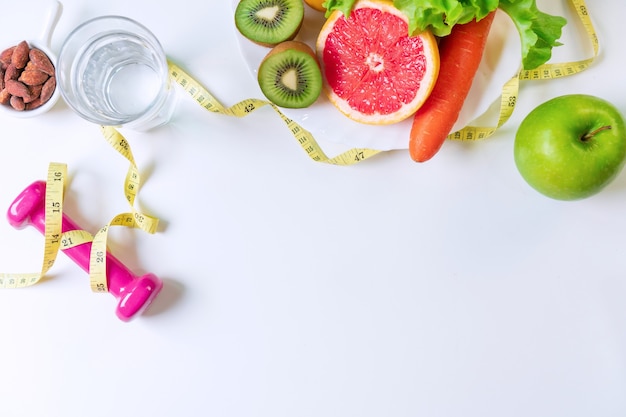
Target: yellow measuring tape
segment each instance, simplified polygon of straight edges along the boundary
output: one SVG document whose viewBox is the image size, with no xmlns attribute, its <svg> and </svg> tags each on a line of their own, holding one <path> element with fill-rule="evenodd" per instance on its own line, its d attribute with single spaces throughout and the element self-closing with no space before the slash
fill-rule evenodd
<svg viewBox="0 0 626 417">
<path fill-rule="evenodd" d="M 131 207 L 132 213 L 121 215 L 127 221 L 136 223 L 137 227 L 151 234 L 156 232 L 158 225 L 158 219 L 152 217 L 138 212 L 135 208 L 135 200 L 141 184 L 141 178 L 129 144 L 125 138 L 115 128 L 108 126 L 101 126 L 102 133 L 109 144 L 130 162 L 130 165 L 124 183 L 124 190 L 125 196 Z M 126 217 L 130 215 L 133 219 L 131 220 Z"/>
<path fill-rule="evenodd" d="M 54 264 L 59 249 L 65 250 L 88 242 L 92 243 L 90 262 L 90 286 L 94 292 L 107 292 L 106 258 L 108 231 L 111 226 L 121 226 L 137 228 L 152 234 L 157 232 L 158 219 L 140 212 L 135 207 L 136 196 L 142 182 L 129 143 L 115 128 L 102 126 L 101 131 L 108 143 L 130 163 L 124 183 L 124 194 L 131 207 L 131 212 L 117 215 L 93 236 L 84 230 L 76 230 L 62 233 L 63 200 L 67 168 L 64 164 L 51 163 L 48 170 L 45 203 L 46 220 L 43 264 L 40 272 L 22 274 L 0 273 L 0 288 L 19 288 L 37 284 Z M 170 75 L 196 102 L 209 111 L 235 117 L 244 117 L 265 106 L 271 106 L 285 123 L 302 148 L 312 160 L 337 165 L 351 165 L 367 159 L 383 151 L 364 148 L 354 148 L 334 157 L 327 157 L 311 133 L 283 114 L 277 106 L 270 102 L 258 99 L 246 99 L 228 108 L 222 105 L 210 92 L 174 63 L 168 62 Z M 489 137 L 510 118 L 517 102 L 520 80 L 547 80 L 575 74 L 588 68 L 599 53 L 599 42 L 587 10 L 584 0 L 570 0 L 593 43 L 594 57 L 579 61 L 556 64 L 545 64 L 534 70 L 522 70 L 508 81 L 503 87 L 500 103 L 500 111 L 497 125 L 492 127 L 480 127 L 468 126 L 449 135 L 448 139 L 463 140 L 475 140 Z"/>
<path fill-rule="evenodd" d="M 475 140 L 487 138 L 495 133 L 511 116 L 518 100 L 520 80 L 548 80 L 576 74 L 586 70 L 590 66 L 597 56 L 599 52 L 599 40 L 592 23 L 584 0 L 570 0 L 592 43 L 593 49 L 593 57 L 578 61 L 561 63 L 545 64 L 533 70 L 522 70 L 508 81 L 503 87 L 500 100 L 500 107 L 497 126 L 483 127 L 467 126 L 456 132 L 451 133 L 447 138 L 455 140 Z"/>
</svg>

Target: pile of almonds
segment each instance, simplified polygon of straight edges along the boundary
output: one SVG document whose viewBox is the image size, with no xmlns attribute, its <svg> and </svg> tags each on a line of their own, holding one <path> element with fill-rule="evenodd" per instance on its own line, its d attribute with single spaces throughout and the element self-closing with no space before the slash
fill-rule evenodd
<svg viewBox="0 0 626 417">
<path fill-rule="evenodd" d="M 42 51 L 36 48 L 31 48 L 25 40 L 16 45 L 5 50 L 0 54 L 0 104 L 7 105 L 18 111 L 31 110 L 39 107 L 50 99 L 56 87 L 55 69 L 49 57 Z"/>
</svg>

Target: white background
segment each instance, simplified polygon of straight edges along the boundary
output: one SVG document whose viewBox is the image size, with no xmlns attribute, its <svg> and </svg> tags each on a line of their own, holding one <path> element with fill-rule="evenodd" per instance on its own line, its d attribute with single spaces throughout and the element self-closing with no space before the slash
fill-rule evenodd
<svg viewBox="0 0 626 417">
<path fill-rule="evenodd" d="M 0 290 L 0 415 L 8 417 L 190 416 L 249 417 L 377 417 L 626 416 L 626 261 L 623 250 L 626 227 L 626 172 L 596 197 L 576 202 L 558 202 L 539 195 L 524 183 L 513 164 L 512 149 L 516 127 L 530 109 L 549 98 L 566 93 L 587 93 L 606 98 L 626 113 L 624 88 L 623 1 L 587 0 L 603 49 L 591 70 L 567 79 L 523 84 L 515 115 L 493 138 L 477 143 L 447 142 L 436 157 L 423 165 L 412 162 L 406 151 L 391 151 L 349 168 L 312 162 L 269 107 L 242 119 L 208 113 L 184 96 L 170 125 L 148 133 L 125 132 L 145 181 L 138 197 L 138 208 L 162 219 L 157 235 L 121 228 L 110 230 L 110 250 L 138 275 L 151 271 L 165 281 L 165 288 L 145 315 L 128 324 L 114 317 L 115 298 L 90 292 L 87 275 L 61 254 L 45 281 L 30 288 Z M 45 178 L 49 161 L 68 163 L 70 180 L 66 194 L 66 213 L 92 233 L 117 214 L 129 210 L 122 191 L 128 163 L 103 140 L 99 131 L 59 102 L 52 111 L 35 119 L 2 118 L 0 207 L 6 207 L 32 181 Z M 139 20 L 157 34 L 168 54 L 206 86 L 226 106 L 260 93 L 238 50 L 230 2 L 181 0 L 158 4 L 147 0 L 94 2 L 67 0 L 51 46 L 57 51 L 70 30 L 83 21 L 104 14 L 121 14 Z M 0 220 L 0 272 L 34 272 L 40 269 L 44 238 L 32 228 L 16 231 Z M 46 2 L 41 0 L 19 3 L 2 0 L 0 43 L 38 35 Z M 590 56 L 592 50 L 574 19 L 555 58 Z M 566 0 L 538 2 L 544 10 L 570 10 Z M 319 142 L 332 156 L 336 145 Z"/>
</svg>

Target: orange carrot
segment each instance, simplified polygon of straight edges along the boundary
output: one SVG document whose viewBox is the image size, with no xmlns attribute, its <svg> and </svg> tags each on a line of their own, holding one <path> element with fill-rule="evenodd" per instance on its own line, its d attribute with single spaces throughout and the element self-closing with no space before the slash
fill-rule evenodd
<svg viewBox="0 0 626 417">
<path fill-rule="evenodd" d="M 474 21 L 464 24 L 454 26 L 450 34 L 442 38 L 439 45 L 440 59 L 440 70 L 438 78 L 432 92 L 424 104 L 415 114 L 410 134 L 409 147 L 410 157 L 417 162 L 425 162 L 434 156 L 441 147 L 457 120 L 464 102 L 467 96 L 482 58 L 490 28 L 495 16 L 495 10 L 478 22 Z"/>
</svg>

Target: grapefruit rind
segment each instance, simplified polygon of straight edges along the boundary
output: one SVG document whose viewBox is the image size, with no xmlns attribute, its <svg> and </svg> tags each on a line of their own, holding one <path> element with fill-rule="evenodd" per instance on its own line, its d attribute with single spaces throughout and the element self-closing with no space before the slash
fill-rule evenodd
<svg viewBox="0 0 626 417">
<path fill-rule="evenodd" d="M 316 42 L 316 49 L 324 80 L 324 90 L 330 101 L 341 113 L 360 123 L 382 125 L 397 123 L 413 115 L 423 104 L 431 93 L 439 73 L 439 54 L 435 37 L 428 31 L 412 37 L 408 37 L 408 20 L 405 15 L 393 6 L 391 2 L 370 0 L 359 0 L 355 5 L 350 16 L 346 18 L 341 11 L 333 11 L 322 28 Z M 420 66 L 422 72 L 420 80 L 408 75 L 412 73 L 406 68 L 417 63 L 409 61 L 402 61 L 409 53 L 412 58 L 417 51 L 424 65 Z M 368 26 L 363 24 L 368 20 L 358 18 L 365 10 L 361 9 L 373 9 L 365 11 L 378 16 L 375 24 Z M 404 90 L 404 84 L 418 83 L 413 92 Z M 333 49 L 340 40 L 342 44 L 338 48 L 349 45 L 345 50 Z M 388 25 L 380 24 L 378 18 L 390 21 Z M 398 59 L 405 65 L 395 65 L 394 59 Z M 355 77 L 350 74 L 359 74 L 359 79 L 355 83 Z M 385 84 L 374 82 L 384 80 Z M 391 26 L 397 30 L 388 30 Z M 353 66 L 356 57 L 357 64 Z M 401 75 L 405 79 L 398 79 Z"/>
</svg>

